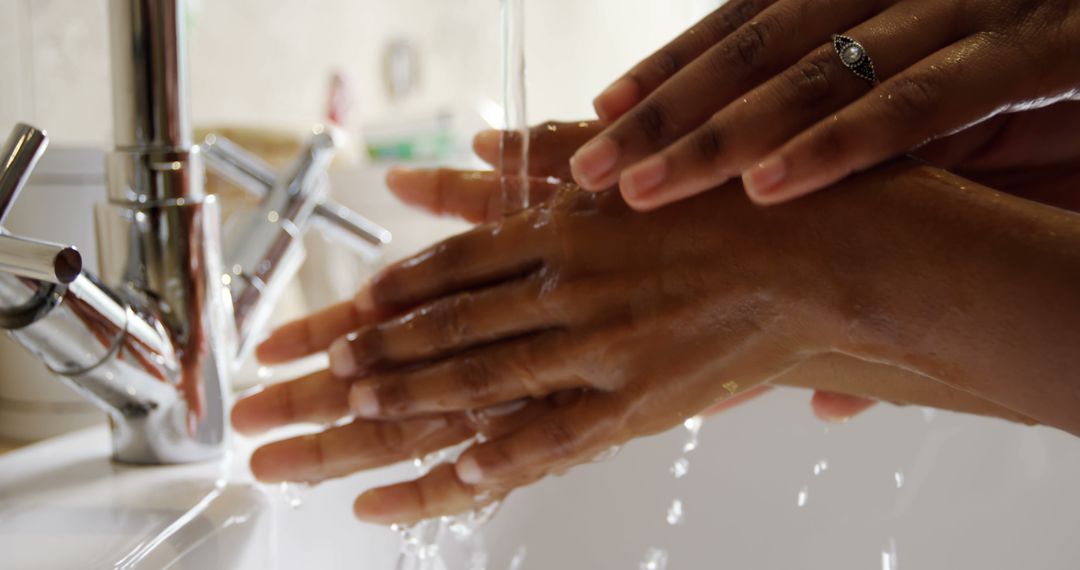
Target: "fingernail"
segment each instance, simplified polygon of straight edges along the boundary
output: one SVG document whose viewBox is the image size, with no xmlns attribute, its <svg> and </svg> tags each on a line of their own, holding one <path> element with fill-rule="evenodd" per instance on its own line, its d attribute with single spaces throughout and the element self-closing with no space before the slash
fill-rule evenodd
<svg viewBox="0 0 1080 570">
<path fill-rule="evenodd" d="M 766 196 L 771 192 L 785 179 L 787 172 L 785 161 L 779 155 L 768 158 L 743 174 L 743 183 L 748 194 L 753 198 L 761 198 Z"/>
<path fill-rule="evenodd" d="M 608 175 L 617 162 L 618 156 L 618 150 L 614 142 L 605 137 L 593 140 L 577 151 L 570 161 L 572 173 L 579 185 L 588 190 L 602 190 L 599 186 L 601 180 Z"/>
<path fill-rule="evenodd" d="M 360 289 L 354 298 L 354 305 L 359 312 L 365 314 L 371 313 L 375 311 L 375 305 L 370 285 L 366 285 Z"/>
<path fill-rule="evenodd" d="M 410 512 L 403 510 L 413 497 L 407 486 L 401 485 L 394 486 L 372 489 L 360 495 L 356 500 L 353 507 L 355 516 L 361 520 L 372 523 L 389 525 L 396 523 L 408 522 Z"/>
<path fill-rule="evenodd" d="M 840 424 L 847 423 L 851 418 L 851 416 L 843 415 L 819 414 L 819 418 L 827 423 Z"/>
<path fill-rule="evenodd" d="M 402 185 L 403 179 L 407 175 L 405 169 L 401 167 L 392 167 L 387 173 L 385 180 L 388 187 L 397 188 Z"/>
<path fill-rule="evenodd" d="M 667 161 L 665 157 L 657 155 L 637 164 L 623 174 L 620 183 L 620 187 L 625 196 L 632 198 L 642 197 L 660 186 L 667 179 Z"/>
<path fill-rule="evenodd" d="M 458 479 L 465 484 L 474 485 L 478 484 L 482 481 L 483 475 L 480 467 L 476 460 L 471 456 L 465 456 L 456 463 L 455 468 Z"/>
<path fill-rule="evenodd" d="M 378 416 L 379 412 L 379 404 L 374 388 L 368 384 L 364 383 L 353 384 L 350 390 L 349 399 L 349 405 L 351 410 L 359 416 L 369 418 Z"/>
<path fill-rule="evenodd" d="M 330 346 L 328 350 L 329 362 L 329 367 L 332 374 L 339 378 L 349 378 L 354 376 L 358 371 L 359 367 L 355 355 L 348 337 L 341 337 L 334 341 Z"/>
<path fill-rule="evenodd" d="M 498 130 L 490 129 L 488 130 L 483 130 L 476 134 L 473 140 L 473 148 L 479 152 L 480 150 L 485 148 L 492 149 L 497 149 L 501 143 L 502 132 Z"/>
<path fill-rule="evenodd" d="M 640 97 L 638 85 L 634 80 L 627 78 L 621 78 L 609 86 L 598 96 L 593 101 L 594 108 L 601 121 L 608 123 L 625 113 L 637 103 Z"/>
</svg>

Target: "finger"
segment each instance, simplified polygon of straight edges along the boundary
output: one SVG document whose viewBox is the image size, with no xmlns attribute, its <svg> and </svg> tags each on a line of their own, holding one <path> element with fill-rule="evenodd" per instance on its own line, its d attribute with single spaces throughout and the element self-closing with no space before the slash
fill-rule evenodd
<svg viewBox="0 0 1080 570">
<path fill-rule="evenodd" d="M 292 423 L 325 423 L 337 420 L 349 414 L 348 393 L 351 381 L 339 379 L 325 370 L 294 380 L 269 386 L 258 392 L 236 402 L 231 413 L 232 424 L 241 433 L 254 434 Z"/>
<path fill-rule="evenodd" d="M 761 204 L 775 204 L 818 190 L 854 172 L 871 166 L 916 147 L 934 137 L 987 118 L 1001 108 L 1003 102 L 1015 100 L 1017 86 L 1026 83 L 1019 79 L 1026 65 L 1023 50 L 1005 49 L 995 44 L 997 40 L 983 36 L 971 36 L 937 52 L 880 85 L 867 95 L 834 115 L 815 124 L 743 174 L 743 181 L 752 199 Z M 1013 73 L 1009 82 L 1000 81 L 1004 69 Z"/>
<path fill-rule="evenodd" d="M 570 180 L 569 171 L 569 159 L 578 148 L 602 130 L 602 125 L 596 121 L 562 122 L 550 121 L 530 129 L 528 153 L 528 175 L 536 177 L 552 177 L 562 180 Z M 479 132 L 474 139 L 474 150 L 481 159 L 505 174 L 518 174 L 521 167 L 522 139 L 519 133 L 493 130 Z"/>
<path fill-rule="evenodd" d="M 378 524 L 410 524 L 423 520 L 477 510 L 502 498 L 504 493 L 498 492 L 485 492 L 463 483 L 457 478 L 453 465 L 444 464 L 436 467 L 425 475 L 415 480 L 369 490 L 358 497 L 353 506 L 355 517 L 365 521 Z"/>
<path fill-rule="evenodd" d="M 822 391 L 815 391 L 811 401 L 811 405 L 815 415 L 821 420 L 832 423 L 845 422 L 876 404 L 877 400 L 844 394 Z"/>
<path fill-rule="evenodd" d="M 274 364 L 288 361 L 326 350 L 333 341 L 343 335 L 376 320 L 378 314 L 365 294 L 361 294 L 352 300 L 333 305 L 315 313 L 282 326 L 277 329 L 256 348 L 256 356 L 259 361 L 266 364 Z"/>
<path fill-rule="evenodd" d="M 473 486 L 462 484 L 457 478 L 452 465 L 440 465 L 418 480 L 371 490 L 359 497 L 353 508 L 360 519 L 383 524 L 413 522 L 434 516 L 450 515 L 484 506 L 503 497 L 509 488 L 479 490 Z M 466 414 L 474 430 L 490 438 L 497 438 L 518 430 L 559 405 L 568 401 L 565 394 L 557 394 L 552 397 L 541 400 L 523 400 Z M 514 486 L 525 485 L 535 480 L 538 476 L 517 480 Z"/>
<path fill-rule="evenodd" d="M 330 347 L 330 369 L 339 377 L 356 377 L 374 369 L 376 365 L 393 363 L 400 364 L 428 360 L 479 345 L 560 325 L 558 315 L 536 302 L 543 297 L 544 281 L 533 276 L 475 292 L 468 292 L 441 299 L 386 322 L 364 328 L 338 340 Z"/>
<path fill-rule="evenodd" d="M 623 412 L 621 404 L 605 393 L 588 392 L 538 418 L 517 431 L 474 446 L 464 452 L 455 465 L 458 477 L 465 484 L 490 486 L 514 481 L 544 473 L 554 467 L 580 463 L 596 455 L 598 451 L 611 445 L 610 436 L 619 423 Z"/>
<path fill-rule="evenodd" d="M 491 284 L 524 276 L 541 265 L 544 249 L 549 245 L 532 221 L 533 211 L 528 211 L 447 239 L 415 255 L 392 265 L 375 276 L 360 295 L 379 310 L 390 311 L 405 309 L 472 287 Z"/>
<path fill-rule="evenodd" d="M 520 184 L 518 177 L 501 177 L 496 172 L 464 171 L 449 169 L 413 169 L 395 168 L 389 171 L 386 180 L 389 189 L 405 203 L 438 215 L 449 215 L 459 217 L 473 223 L 479 223 L 497 220 L 503 216 L 502 198 L 505 184 Z M 537 203 L 545 201 L 551 197 L 559 186 L 555 183 L 543 178 L 531 178 L 529 182 L 530 200 Z"/>
<path fill-rule="evenodd" d="M 594 101 L 594 108 L 603 123 L 610 123 L 617 119 L 711 47 L 734 32 L 777 1 L 775 0 L 732 0 L 711 13 L 674 40 L 636 65 L 627 73 L 604 90 Z"/>
<path fill-rule="evenodd" d="M 765 156 L 818 121 L 862 97 L 872 89 L 871 85 L 844 66 L 830 42 L 819 47 L 790 67 L 752 90 L 737 102 L 727 106 L 699 127 L 660 152 L 626 170 L 620 178 L 621 191 L 627 202 L 637 210 L 649 210 L 716 187 L 751 167 Z M 874 58 L 873 63 L 879 77 L 891 77 L 956 39 L 952 12 L 957 10 L 955 3 L 931 3 L 907 1 L 896 5 L 847 32 L 849 36 L 857 39 Z"/>
<path fill-rule="evenodd" d="M 362 470 L 377 468 L 424 455 L 464 441 L 474 434 L 464 421 L 453 421 L 442 415 L 404 421 L 384 422 L 357 420 L 342 426 L 332 427 L 321 432 L 271 443 L 261 447 L 254 452 L 250 461 L 251 471 L 260 482 L 273 482 L 292 481 L 313 483 L 350 474 Z"/>
<path fill-rule="evenodd" d="M 571 160 L 573 177 L 581 187 L 593 191 L 603 190 L 616 184 L 623 169 L 662 149 L 704 122 L 715 112 L 808 53 L 838 29 L 846 29 L 876 12 L 876 3 L 864 0 L 792 0 L 776 3 L 718 43 L 670 79 L 577 152 Z"/>
<path fill-rule="evenodd" d="M 756 387 L 728 398 L 702 412 L 703 415 L 708 416 L 718 414 L 729 409 L 743 404 L 766 393 L 773 388 L 770 386 L 758 386 Z"/>
<path fill-rule="evenodd" d="M 375 468 L 422 456 L 458 443 L 479 433 L 488 438 L 498 437 L 518 429 L 552 408 L 554 399 L 522 400 L 499 406 L 474 410 L 461 414 L 443 414 L 395 422 L 376 422 L 358 419 L 342 426 L 335 426 L 318 433 L 271 443 L 258 449 L 252 456 L 251 467 L 256 477 L 263 482 L 295 481 L 314 482 Z"/>
<path fill-rule="evenodd" d="M 573 358 L 567 335 L 556 330 L 468 351 L 449 359 L 421 367 L 376 375 L 356 382 L 350 390 L 349 401 L 354 415 L 370 418 L 397 418 L 444 412 L 461 411 L 494 405 L 527 397 L 539 397 L 558 391 L 585 386 L 585 382 L 575 375 L 571 365 Z"/>
</svg>

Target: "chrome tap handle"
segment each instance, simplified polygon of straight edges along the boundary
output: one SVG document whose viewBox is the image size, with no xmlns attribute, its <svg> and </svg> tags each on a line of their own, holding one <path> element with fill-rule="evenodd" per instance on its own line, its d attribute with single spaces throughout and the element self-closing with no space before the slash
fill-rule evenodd
<svg viewBox="0 0 1080 570">
<path fill-rule="evenodd" d="M 8 235 L 4 231 L 2 225 L 30 176 L 35 165 L 48 146 L 48 138 L 45 132 L 20 122 L 7 139 L 0 156 L 0 271 L 10 273 L 20 277 L 59 284 L 66 284 L 75 280 L 82 271 L 82 255 L 73 247 Z"/>
<path fill-rule="evenodd" d="M 82 272 L 82 256 L 74 247 L 8 235 L 0 235 L 0 272 L 7 272 L 24 278 L 60 284 L 68 284 L 75 280 Z"/>
<path fill-rule="evenodd" d="M 0 227 L 2 225 L 11 208 L 28 179 L 37 162 L 48 146 L 48 140 L 46 132 L 22 123 L 18 123 L 5 143 L 0 158 Z"/>
<path fill-rule="evenodd" d="M 207 165 L 224 178 L 258 198 L 264 198 L 278 182 L 278 177 L 274 170 L 260 158 L 227 138 L 212 134 L 207 136 L 200 148 Z M 347 207 L 331 199 L 323 199 L 314 209 L 314 220 L 323 231 L 330 233 L 353 249 L 368 256 L 372 249 L 388 245 L 392 239 L 391 232 Z"/>
</svg>

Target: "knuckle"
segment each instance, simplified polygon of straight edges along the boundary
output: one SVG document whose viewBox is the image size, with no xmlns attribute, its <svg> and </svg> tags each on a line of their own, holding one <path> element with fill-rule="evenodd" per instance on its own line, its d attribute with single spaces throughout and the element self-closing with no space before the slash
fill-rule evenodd
<svg viewBox="0 0 1080 570">
<path fill-rule="evenodd" d="M 561 132 L 565 126 L 565 123 L 552 120 L 548 120 L 534 127 L 530 131 L 530 145 L 533 146 L 532 150 L 536 151 L 540 148 L 544 148 L 551 145 L 554 142 L 555 134 Z"/>
<path fill-rule="evenodd" d="M 646 139 L 655 141 L 664 139 L 668 129 L 668 112 L 662 105 L 655 101 L 650 101 L 642 106 L 634 112 L 633 118 L 634 122 L 641 131 Z"/>
<path fill-rule="evenodd" d="M 374 437 L 377 448 L 383 453 L 389 455 L 395 455 L 401 453 L 405 446 L 406 442 L 406 437 L 403 429 L 400 423 L 396 422 L 379 422 L 372 424 L 374 427 Z"/>
<path fill-rule="evenodd" d="M 458 272 L 469 259 L 468 253 L 469 249 L 467 238 L 470 234 L 465 234 L 447 239 L 435 246 L 431 258 L 432 264 L 436 270 L 445 275 L 452 275 Z"/>
<path fill-rule="evenodd" d="M 693 134 L 690 140 L 690 145 L 694 157 L 698 160 L 704 162 L 715 162 L 719 157 L 723 150 L 725 137 L 722 128 L 717 124 L 710 122 Z"/>
<path fill-rule="evenodd" d="M 512 447 L 506 440 L 490 443 L 480 448 L 472 455 L 488 480 L 495 479 L 508 473 L 517 463 L 517 456 Z"/>
<path fill-rule="evenodd" d="M 557 458 L 567 458 L 574 454 L 578 446 L 577 438 L 574 432 L 567 426 L 565 422 L 558 419 L 551 419 L 542 422 L 539 427 L 541 431 L 543 438 L 549 447 L 551 454 Z"/>
<path fill-rule="evenodd" d="M 831 120 L 814 131 L 814 135 L 811 139 L 810 152 L 817 161 L 831 161 L 843 155 L 847 146 L 846 142 L 847 138 L 841 123 L 837 120 Z"/>
<path fill-rule="evenodd" d="M 746 67 L 753 67 L 759 64 L 771 39 L 770 27 L 761 21 L 752 21 L 744 25 L 734 36 L 734 52 L 738 59 L 740 64 Z"/>
<path fill-rule="evenodd" d="M 389 269 L 381 272 L 372 279 L 369 286 L 369 293 L 374 305 L 380 307 L 391 307 L 398 304 L 397 299 L 398 294 L 402 289 L 400 284 L 401 282 L 398 271 L 393 267 Z"/>
<path fill-rule="evenodd" d="M 922 72 L 917 75 L 896 78 L 892 83 L 888 94 L 886 110 L 897 119 L 901 121 L 908 121 L 920 119 L 933 111 L 939 100 L 939 80 L 933 72 Z"/>
<path fill-rule="evenodd" d="M 715 11 L 712 16 L 703 23 L 714 37 L 718 39 L 731 34 L 756 15 L 761 12 L 764 3 L 760 0 L 735 0 Z"/>
<path fill-rule="evenodd" d="M 375 394 L 379 409 L 387 412 L 391 414 L 400 414 L 408 411 L 411 401 L 406 383 L 404 378 L 394 377 L 379 382 L 374 386 Z"/>
<path fill-rule="evenodd" d="M 469 356 L 461 359 L 456 366 L 455 375 L 462 393 L 469 399 L 482 400 L 490 393 L 493 385 L 493 375 L 491 367 L 487 360 L 474 356 Z"/>
<path fill-rule="evenodd" d="M 651 59 L 651 64 L 657 76 L 664 78 L 668 78 L 673 76 L 682 69 L 683 63 L 680 57 L 671 48 L 663 48 L 656 53 Z"/>
<path fill-rule="evenodd" d="M 792 90 L 794 100 L 804 105 L 817 105 L 830 98 L 834 92 L 833 86 L 835 74 L 835 66 L 832 60 L 816 55 L 799 61 L 786 72 L 782 76 Z"/>
<path fill-rule="evenodd" d="M 426 309 L 425 314 L 426 320 L 434 336 L 433 341 L 437 346 L 445 346 L 454 344 L 468 336 L 470 329 L 468 319 L 462 317 L 468 305 L 467 297 L 458 297 L 451 300 L 438 303 Z"/>
<path fill-rule="evenodd" d="M 379 325 L 374 327 L 366 327 L 357 332 L 356 336 L 351 342 L 354 353 L 358 359 L 362 359 L 366 362 L 370 362 L 378 360 L 384 356 L 385 348 L 385 333 Z"/>
</svg>

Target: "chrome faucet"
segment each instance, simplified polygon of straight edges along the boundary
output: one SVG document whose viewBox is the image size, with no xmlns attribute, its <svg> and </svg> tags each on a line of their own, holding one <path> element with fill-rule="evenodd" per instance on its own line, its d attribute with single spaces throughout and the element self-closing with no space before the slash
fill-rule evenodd
<svg viewBox="0 0 1080 570">
<path fill-rule="evenodd" d="M 345 241 L 369 252 L 390 242 L 389 232 L 326 198 L 326 171 L 336 147 L 333 129 L 318 127 L 294 164 L 280 177 L 261 161 L 226 140 L 211 136 L 201 145 L 193 144 L 188 112 L 185 0 L 109 0 L 113 87 L 115 147 L 107 159 L 107 201 L 95 212 L 101 277 L 83 270 L 79 253 L 72 247 L 7 235 L 2 222 L 48 143 L 45 132 L 26 125 L 18 125 L 0 154 L 0 325 L 46 365 L 107 412 L 112 428 L 115 460 L 147 464 L 193 462 L 222 454 L 228 438 L 229 377 L 264 327 L 274 302 L 304 258 L 302 235 L 315 222 L 351 237 Z M 259 206 L 240 219 L 222 246 L 217 198 L 204 192 L 203 156 L 213 169 L 263 198 Z"/>
</svg>

